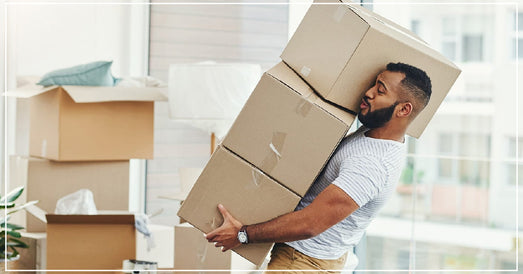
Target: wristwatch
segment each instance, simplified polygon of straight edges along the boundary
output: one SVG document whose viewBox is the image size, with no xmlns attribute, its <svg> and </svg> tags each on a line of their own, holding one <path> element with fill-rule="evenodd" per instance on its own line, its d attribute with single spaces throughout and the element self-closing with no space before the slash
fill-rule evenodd
<svg viewBox="0 0 523 274">
<path fill-rule="evenodd" d="M 247 226 L 245 225 L 243 225 L 240 229 L 237 235 L 237 237 L 240 243 L 243 244 L 248 244 L 248 237 L 246 229 Z"/>
</svg>

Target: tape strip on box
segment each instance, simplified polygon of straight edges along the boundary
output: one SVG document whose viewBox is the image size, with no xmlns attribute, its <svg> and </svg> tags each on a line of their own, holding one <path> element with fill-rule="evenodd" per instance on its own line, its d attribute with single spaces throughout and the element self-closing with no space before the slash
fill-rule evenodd
<svg viewBox="0 0 523 274">
<path fill-rule="evenodd" d="M 265 157 L 261 163 L 260 168 L 266 173 L 270 173 L 276 166 L 278 162 L 282 157 L 282 152 L 286 137 L 287 137 L 287 133 L 281 132 L 273 132 L 273 135 L 271 141 L 268 146 L 268 151 Z M 260 183 L 255 181 L 255 182 L 256 186 Z M 256 178 L 258 180 L 260 179 Z"/>
<path fill-rule="evenodd" d="M 303 77 L 307 77 L 309 76 L 311 72 L 311 68 L 307 67 L 308 66 L 303 66 L 300 71 L 300 73 Z"/>
<path fill-rule="evenodd" d="M 346 5 L 340 4 L 336 10 L 333 16 L 334 21 L 337 21 L 335 22 L 340 23 L 343 18 L 348 11 L 348 9 Z"/>
</svg>

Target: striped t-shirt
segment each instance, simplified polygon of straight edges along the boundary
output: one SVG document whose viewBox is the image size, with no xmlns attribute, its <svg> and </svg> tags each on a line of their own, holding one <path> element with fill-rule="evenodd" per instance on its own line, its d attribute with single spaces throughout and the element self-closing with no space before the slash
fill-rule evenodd
<svg viewBox="0 0 523 274">
<path fill-rule="evenodd" d="M 295 210 L 300 210 L 311 204 L 315 197 L 331 183 L 341 188 L 358 204 L 359 208 L 345 219 L 313 238 L 285 243 L 308 256 L 320 259 L 337 259 L 353 248 L 360 240 L 365 230 L 371 221 L 393 192 L 401 174 L 405 158 L 405 144 L 396 141 L 372 138 L 365 136 L 366 128 L 360 127 L 357 131 L 346 137 L 340 144 L 322 172 L 302 199 Z"/>
</svg>

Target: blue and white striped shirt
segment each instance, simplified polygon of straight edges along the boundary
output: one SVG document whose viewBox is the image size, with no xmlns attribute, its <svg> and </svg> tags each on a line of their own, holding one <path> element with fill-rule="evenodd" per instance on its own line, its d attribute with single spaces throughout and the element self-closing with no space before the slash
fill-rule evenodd
<svg viewBox="0 0 523 274">
<path fill-rule="evenodd" d="M 345 219 L 313 238 L 285 243 L 308 256 L 320 259 L 337 259 L 353 248 L 360 240 L 369 224 L 394 191 L 396 184 L 399 180 L 405 160 L 405 144 L 396 141 L 371 138 L 363 135 L 368 129 L 362 127 L 345 138 L 340 144 L 322 172 L 302 199 L 295 210 L 300 210 L 311 204 L 315 197 L 331 183 L 341 188 L 358 204 L 359 208 Z"/>
</svg>

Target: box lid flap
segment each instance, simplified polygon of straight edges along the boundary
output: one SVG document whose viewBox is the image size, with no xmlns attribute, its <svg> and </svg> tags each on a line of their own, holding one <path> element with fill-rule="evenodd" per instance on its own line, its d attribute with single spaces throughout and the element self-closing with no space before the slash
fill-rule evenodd
<svg viewBox="0 0 523 274">
<path fill-rule="evenodd" d="M 50 224 L 130 224 L 134 225 L 135 222 L 133 214 L 109 214 L 87 215 L 70 215 L 50 214 L 46 214 L 47 223 Z"/>
<path fill-rule="evenodd" d="M 167 88 L 133 87 L 102 87 L 80 86 L 61 86 L 72 98 L 75 102 L 80 103 L 116 101 L 167 101 Z"/>
<path fill-rule="evenodd" d="M 30 84 L 4 93 L 5 96 L 21 98 L 29 98 L 45 92 L 59 88 L 64 89 L 72 98 L 76 103 L 82 103 L 116 101 L 167 101 L 167 88 L 149 87 L 111 87 L 89 86 L 54 86 L 44 87 L 34 84 Z"/>
<path fill-rule="evenodd" d="M 3 95 L 7 97 L 22 98 L 29 98 L 56 88 L 56 86 L 43 87 L 35 84 L 27 84 L 29 85 L 24 85 L 13 90 L 9 90 L 3 93 Z"/>
</svg>

